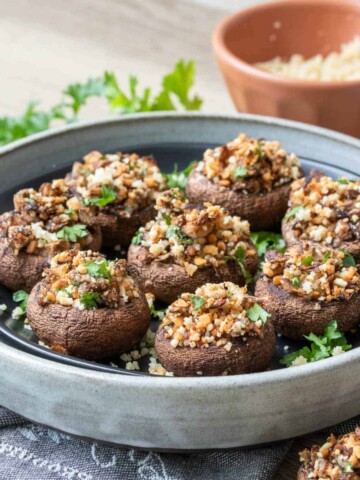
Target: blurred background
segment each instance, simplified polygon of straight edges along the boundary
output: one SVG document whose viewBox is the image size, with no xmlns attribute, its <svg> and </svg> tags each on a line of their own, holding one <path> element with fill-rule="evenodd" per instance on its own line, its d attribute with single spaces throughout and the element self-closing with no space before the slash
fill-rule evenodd
<svg viewBox="0 0 360 480">
<path fill-rule="evenodd" d="M 213 56 L 211 44 L 211 34 L 217 23 L 229 13 L 256 3 L 265 3 L 260 0 L 82 0 L 63 2 L 52 0 L 17 0 L 2 2 L 0 22 L 0 62 L 1 66 L 0 87 L 2 94 L 0 98 L 0 115 L 17 115 L 23 112 L 29 100 L 39 100 L 41 108 L 47 108 L 60 100 L 62 90 L 70 83 L 86 81 L 90 77 L 99 77 L 106 69 L 115 72 L 120 83 L 127 87 L 128 74 L 133 74 L 138 77 L 140 85 L 158 87 L 164 74 L 170 71 L 179 58 L 196 60 L 196 73 L 195 88 L 204 101 L 202 109 L 206 111 L 231 112 L 235 111 Z M 96 118 L 109 114 L 108 107 L 105 102 L 95 99 L 90 101 L 82 113 L 81 118 Z"/>
</svg>

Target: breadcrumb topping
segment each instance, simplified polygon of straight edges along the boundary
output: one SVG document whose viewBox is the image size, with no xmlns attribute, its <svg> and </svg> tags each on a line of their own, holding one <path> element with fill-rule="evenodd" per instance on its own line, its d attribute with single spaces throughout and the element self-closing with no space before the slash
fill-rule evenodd
<svg viewBox="0 0 360 480">
<path fill-rule="evenodd" d="M 69 250 L 61 253 L 52 258 L 50 268 L 45 270 L 45 284 L 41 292 L 40 304 L 56 303 L 65 306 L 69 306 L 80 310 L 102 308 L 118 308 L 135 298 L 139 297 L 139 292 L 133 280 L 127 273 L 125 260 L 108 261 L 104 255 L 90 251 Z"/>
<path fill-rule="evenodd" d="M 79 202 L 72 197 L 70 190 L 66 185 L 64 179 L 57 179 L 49 183 L 42 184 L 38 191 L 32 188 L 21 190 L 14 195 L 14 211 L 4 213 L 0 218 L 0 237 L 8 239 L 10 245 L 17 254 L 21 249 L 30 254 L 39 254 L 43 249 L 51 254 L 71 248 L 76 244 L 83 248 L 90 244 L 93 238 L 87 227 L 79 222 L 77 211 L 72 207 Z"/>
<path fill-rule="evenodd" d="M 240 133 L 238 137 L 225 145 L 206 150 L 202 162 L 201 160 L 195 169 L 219 185 L 225 187 L 229 187 L 244 194 L 267 193 L 302 176 L 302 171 L 297 157 L 294 153 L 288 154 L 279 141 L 269 141 L 247 137 L 245 133 Z"/>
<path fill-rule="evenodd" d="M 225 282 L 220 284 L 206 284 L 198 288 L 194 294 L 184 293 L 168 307 L 161 328 L 165 329 L 165 337 L 169 340 L 172 347 L 207 348 L 211 346 L 221 347 L 230 352 L 234 339 L 242 337 L 245 342 L 247 336 L 256 335 L 262 337 L 264 324 L 270 315 L 260 307 L 255 298 L 247 294 L 247 288 L 238 286 L 231 282 Z"/>
<path fill-rule="evenodd" d="M 232 216 L 220 206 L 215 206 L 206 202 L 201 209 L 190 208 L 182 193 L 177 189 L 172 189 L 159 195 L 155 207 L 158 213 L 155 219 L 147 223 L 145 227 L 141 227 L 133 242 L 141 245 L 147 248 L 154 259 L 165 261 L 171 257 L 176 264 L 184 267 L 191 277 L 198 268 L 210 266 L 218 267 L 231 259 L 235 261 L 237 251 L 242 250 L 246 256 L 256 256 L 256 250 L 250 239 L 249 223 L 236 216 Z"/>
<path fill-rule="evenodd" d="M 342 250 L 336 250 L 307 245 L 303 248 L 291 248 L 284 255 L 274 250 L 268 251 L 265 256 L 265 261 L 262 266 L 263 273 L 273 281 L 274 285 L 279 286 L 290 293 L 307 298 L 320 301 L 347 300 L 355 293 L 360 292 L 360 275 L 352 257 Z"/>
<path fill-rule="evenodd" d="M 292 184 L 292 191 L 290 196 L 288 213 L 285 217 L 285 221 L 290 223 L 295 234 L 298 238 L 338 248 L 344 242 L 351 242 L 360 240 L 360 180 L 350 180 L 344 177 L 335 180 L 329 177 L 318 175 L 310 179 L 304 179 L 298 180 Z"/>
<path fill-rule="evenodd" d="M 310 450 L 306 449 L 300 453 L 300 457 L 307 474 L 307 478 L 326 480 L 350 480 L 360 478 L 360 428 L 358 427 L 353 432 L 337 437 L 332 434 L 322 446 L 318 445 L 314 445 Z"/>
<path fill-rule="evenodd" d="M 135 153 L 128 154 L 120 152 L 105 155 L 97 151 L 93 151 L 86 155 L 83 162 L 76 162 L 73 167 L 72 174 L 68 176 L 67 181 L 73 190 L 82 198 L 85 205 L 94 205 L 102 209 L 116 208 L 116 214 L 125 217 L 130 217 L 133 212 L 146 208 L 154 203 L 157 193 L 165 188 L 166 182 L 153 158 L 148 156 L 141 157 Z"/>
</svg>

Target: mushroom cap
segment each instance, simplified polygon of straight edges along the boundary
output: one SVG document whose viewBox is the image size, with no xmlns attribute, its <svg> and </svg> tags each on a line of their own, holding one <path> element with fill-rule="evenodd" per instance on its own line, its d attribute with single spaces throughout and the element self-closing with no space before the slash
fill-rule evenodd
<svg viewBox="0 0 360 480">
<path fill-rule="evenodd" d="M 120 245 L 127 248 L 130 244 L 133 237 L 139 228 L 154 218 L 156 212 L 152 205 L 151 206 L 132 213 L 130 217 L 123 217 L 117 214 L 115 207 L 112 211 L 104 210 L 99 210 L 97 214 L 95 208 L 81 207 L 79 211 L 79 215 L 80 221 L 87 225 L 93 226 L 98 225 L 101 229 L 104 246 L 109 246 Z"/>
<path fill-rule="evenodd" d="M 43 255 L 39 255 L 29 254 L 23 251 L 15 254 L 13 249 L 9 244 L 8 239 L 0 237 L 0 283 L 6 287 L 14 291 L 22 289 L 29 293 L 36 283 L 41 280 L 43 270 L 49 266 L 50 253 Z M 92 242 L 85 247 L 97 252 L 101 247 L 101 231 L 97 225 L 92 228 Z"/>
<path fill-rule="evenodd" d="M 189 175 L 186 186 L 186 195 L 190 202 L 201 204 L 205 202 L 210 202 L 215 205 L 219 205 L 227 210 L 233 215 L 237 215 L 249 221 L 252 231 L 257 230 L 272 230 L 279 226 L 282 219 L 285 214 L 290 193 L 290 183 L 281 186 L 268 193 L 262 194 L 251 194 L 245 195 L 230 188 L 220 186 L 209 179 L 200 172 L 193 170 Z"/>
<path fill-rule="evenodd" d="M 210 266 L 198 268 L 192 277 L 190 276 L 183 267 L 171 262 L 167 263 L 155 260 L 149 252 L 144 246 L 132 244 L 128 251 L 128 268 L 132 276 L 145 292 L 153 293 L 157 299 L 166 303 L 171 303 L 178 298 L 178 296 L 185 292 L 193 292 L 199 287 L 207 283 L 218 283 L 230 281 L 238 285 L 245 285 L 245 280 L 241 272 L 240 268 L 235 261 L 228 262 L 216 268 Z M 256 274 L 258 259 L 256 255 L 245 259 L 244 265 L 251 275 Z"/>
<path fill-rule="evenodd" d="M 38 302 L 42 288 L 46 288 L 45 280 L 41 280 L 32 290 L 28 300 L 27 309 L 27 318 L 35 334 L 47 345 L 57 351 L 86 359 L 100 359 L 120 354 L 125 351 L 130 349 L 142 339 L 150 325 L 150 311 L 145 296 L 141 291 L 139 298 L 134 298 L 128 303 L 118 309 L 103 308 L 101 309 L 81 310 L 67 306 L 52 303 L 41 306 Z"/>
<path fill-rule="evenodd" d="M 293 218 L 293 220 L 287 221 L 282 222 L 281 231 L 282 229 L 282 234 L 287 246 L 297 246 L 295 245 L 303 246 L 304 244 L 317 246 L 321 245 L 326 246 L 330 248 L 330 246 L 325 244 L 321 244 L 307 240 L 303 240 L 296 236 L 295 232 L 293 227 L 295 222 Z M 352 242 L 342 242 L 340 248 L 342 248 L 354 257 L 355 261 L 360 264 L 360 241 L 354 241 Z"/>
<path fill-rule="evenodd" d="M 172 347 L 169 339 L 165 339 L 165 329 L 160 327 L 157 332 L 155 339 L 155 346 L 156 352 L 161 363 L 167 371 L 173 372 L 175 376 L 199 376 L 199 372 L 204 376 L 230 375 L 234 374 L 251 373 L 265 370 L 268 366 L 274 353 L 276 341 L 275 332 L 272 322 L 269 319 L 264 326 L 263 333 L 263 337 L 248 335 L 245 342 L 242 337 L 228 339 L 233 343 L 232 347 L 229 352 L 223 347 L 211 346 L 203 349 L 186 347 Z"/>
<path fill-rule="evenodd" d="M 323 335 L 326 326 L 332 320 L 336 320 L 340 331 L 344 332 L 348 331 L 356 326 L 360 318 L 360 293 L 354 293 L 348 300 L 325 302 L 321 302 L 288 293 L 283 289 L 273 284 L 272 280 L 263 275 L 257 280 L 255 288 L 255 296 L 261 299 L 262 306 L 272 315 L 271 319 L 274 325 L 276 332 L 293 339 L 301 339 L 312 332 L 318 335 Z"/>
</svg>

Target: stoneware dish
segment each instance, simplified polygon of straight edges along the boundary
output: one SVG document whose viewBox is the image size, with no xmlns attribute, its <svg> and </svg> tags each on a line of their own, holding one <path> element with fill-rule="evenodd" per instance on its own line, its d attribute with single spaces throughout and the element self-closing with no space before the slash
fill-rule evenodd
<svg viewBox="0 0 360 480">
<path fill-rule="evenodd" d="M 253 67 L 252 63 L 270 60 L 277 56 L 287 60 L 294 53 L 302 53 L 306 59 L 320 53 L 326 55 L 332 51 L 338 51 L 341 44 L 352 40 L 360 31 L 360 2 L 356 0 L 292 0 L 262 4 L 241 11 L 224 19 L 214 31 L 213 44 L 216 57 L 236 107 L 240 112 L 258 113 L 296 120 L 322 126 L 360 137 L 360 80 L 323 82 L 292 79 L 270 74 Z"/>
<path fill-rule="evenodd" d="M 0 334 L 0 404 L 34 421 L 65 432 L 102 441 L 157 450 L 196 450 L 245 446 L 268 443 L 304 434 L 339 422 L 359 414 L 360 394 L 356 379 L 360 374 L 360 338 L 351 339 L 354 348 L 342 355 L 297 368 L 283 368 L 255 374 L 223 377 L 176 378 L 145 375 L 124 375 L 121 370 L 68 357 L 67 362 L 59 355 L 49 356 L 30 339 L 25 340 L 4 314 L 0 320 L 2 332 L 13 329 L 12 336 Z M 306 170 L 314 166 L 335 177 L 344 174 L 352 177 L 360 175 L 360 141 L 333 132 L 288 121 L 248 115 L 220 116 L 193 114 L 147 114 L 76 125 L 35 136 L 0 149 L 0 210 L 8 208 L 13 192 L 25 185 L 37 186 L 44 178 L 53 178 L 69 169 L 70 165 L 92 149 L 109 152 L 119 149 L 155 153 L 162 169 L 172 170 L 174 160 L 183 165 L 198 157 L 206 146 L 224 143 L 242 131 L 253 136 L 281 140 L 285 148 L 298 154 Z M 1 288 L 0 300 L 10 305 L 10 293 Z"/>
</svg>

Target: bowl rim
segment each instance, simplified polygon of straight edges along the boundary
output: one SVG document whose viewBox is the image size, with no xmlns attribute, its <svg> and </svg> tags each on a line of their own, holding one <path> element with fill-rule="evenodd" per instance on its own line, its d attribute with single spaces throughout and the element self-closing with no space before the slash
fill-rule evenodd
<svg viewBox="0 0 360 480">
<path fill-rule="evenodd" d="M 314 375 L 321 374 L 330 369 L 350 367 L 355 360 L 360 361 L 360 346 L 341 355 L 327 358 L 321 361 L 299 366 L 295 368 L 286 368 L 255 373 L 226 376 L 170 377 L 172 378 L 153 375 L 118 375 L 113 373 L 90 370 L 46 359 L 23 351 L 18 348 L 3 343 L 3 339 L 0 334 L 0 355 L 22 363 L 25 359 L 28 365 L 40 370 L 50 369 L 61 374 L 71 372 L 76 375 L 83 377 L 106 380 L 114 379 L 114 382 L 134 385 L 143 384 L 149 388 L 154 386 L 154 382 L 162 388 L 170 385 L 182 391 L 190 387 L 195 390 L 206 388 L 217 388 L 221 389 L 227 386 L 254 386 L 260 384 L 276 384 Z M 156 120 L 162 120 L 172 123 L 177 121 L 192 120 L 212 121 L 217 120 L 226 121 L 240 119 L 292 129 L 315 134 L 327 138 L 350 145 L 360 150 L 360 140 L 353 137 L 324 128 L 289 120 L 250 114 L 219 114 L 200 112 L 155 112 L 138 114 L 118 115 L 93 121 L 79 122 L 75 124 L 54 128 L 11 143 L 0 148 L 0 162 L 3 155 L 17 150 L 32 144 L 37 144 L 46 139 L 56 139 L 72 131 L 79 131 L 114 124 L 120 125 L 128 123 Z"/>
<path fill-rule="evenodd" d="M 301 8 L 304 4 L 322 6 L 334 5 L 339 6 L 339 0 L 279 0 L 277 1 L 264 3 L 256 5 L 243 9 L 225 17 L 215 28 L 212 35 L 212 41 L 213 47 L 216 57 L 227 63 L 234 68 L 242 71 L 250 76 L 255 77 L 264 82 L 272 83 L 278 86 L 284 86 L 296 89 L 296 88 L 318 90 L 332 90 L 344 89 L 348 87 L 360 87 L 360 79 L 356 80 L 341 80 L 331 81 L 309 80 L 293 78 L 270 73 L 261 70 L 232 53 L 228 47 L 225 38 L 227 32 L 229 27 L 237 23 L 244 17 L 256 14 L 261 11 L 274 10 L 280 6 L 287 6 L 291 5 L 291 8 L 297 7 Z M 358 10 L 360 17 L 360 3 L 356 0 L 342 0 L 340 5 L 348 6 Z"/>
</svg>

